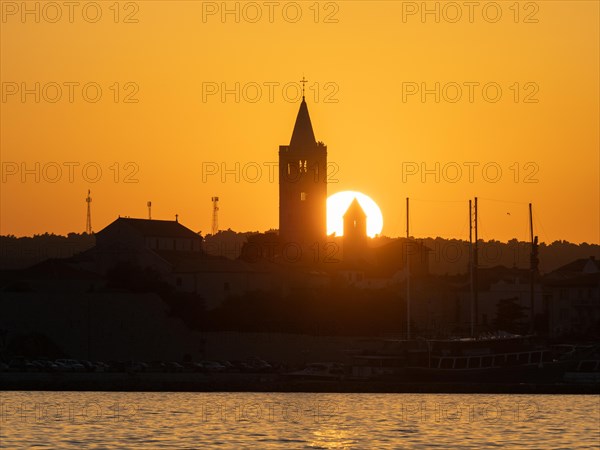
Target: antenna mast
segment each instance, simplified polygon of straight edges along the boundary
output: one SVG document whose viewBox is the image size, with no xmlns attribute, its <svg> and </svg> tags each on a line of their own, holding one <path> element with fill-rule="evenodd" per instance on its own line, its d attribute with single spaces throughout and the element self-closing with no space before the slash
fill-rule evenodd
<svg viewBox="0 0 600 450">
<path fill-rule="evenodd" d="M 211 198 L 213 205 L 212 227 L 212 235 L 215 235 L 218 231 L 218 217 L 219 205 L 218 207 L 219 197 L 215 197 L 217 196 Z"/>
<path fill-rule="evenodd" d="M 92 200 L 90 196 L 91 192 L 88 188 L 88 194 L 86 198 L 87 208 L 86 229 L 86 234 L 92 235 L 91 211 L 91 204 Z"/>
</svg>

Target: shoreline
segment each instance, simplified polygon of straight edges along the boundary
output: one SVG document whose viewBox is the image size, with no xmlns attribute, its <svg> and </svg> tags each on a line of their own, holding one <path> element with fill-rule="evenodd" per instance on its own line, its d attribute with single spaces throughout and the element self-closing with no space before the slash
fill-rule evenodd
<svg viewBox="0 0 600 450">
<path fill-rule="evenodd" d="M 53 373 L 0 373 L 0 391 L 69 391 L 124 392 L 284 392 L 345 393 L 404 393 L 475 394 L 548 394 L 595 395 L 600 394 L 600 383 L 513 383 L 481 382 L 477 383 L 455 382 L 409 382 L 398 380 L 317 380 L 291 379 L 275 374 L 209 374 L 187 373 Z"/>
</svg>

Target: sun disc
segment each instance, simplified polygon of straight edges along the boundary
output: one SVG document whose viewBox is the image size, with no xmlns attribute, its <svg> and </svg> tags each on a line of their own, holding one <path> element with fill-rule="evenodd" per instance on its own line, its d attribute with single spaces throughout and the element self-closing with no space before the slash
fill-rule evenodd
<svg viewBox="0 0 600 450">
<path fill-rule="evenodd" d="M 360 192 L 354 191 L 344 191 L 333 194 L 327 198 L 327 235 L 334 233 L 338 236 L 343 236 L 343 215 L 355 197 L 367 216 L 367 236 L 373 237 L 381 233 L 383 225 L 383 217 L 380 209 L 376 203 L 368 196 Z"/>
</svg>

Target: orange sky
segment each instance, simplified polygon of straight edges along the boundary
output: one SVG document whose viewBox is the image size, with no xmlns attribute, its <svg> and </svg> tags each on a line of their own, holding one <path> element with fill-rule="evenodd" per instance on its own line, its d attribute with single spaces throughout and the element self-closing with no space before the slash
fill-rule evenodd
<svg viewBox="0 0 600 450">
<path fill-rule="evenodd" d="M 480 198 L 480 236 L 484 239 L 527 239 L 527 203 L 533 201 L 536 231 L 542 241 L 600 242 L 599 139 L 599 2 L 573 1 L 500 2 L 502 17 L 490 24 L 497 12 L 489 2 L 479 2 L 470 21 L 468 7 L 459 2 L 462 19 L 450 24 L 457 12 L 441 2 L 439 24 L 434 15 L 408 14 L 422 2 L 363 1 L 323 2 L 277 2 L 271 22 L 265 3 L 239 3 L 239 24 L 233 13 L 221 18 L 222 2 L 121 2 L 116 24 L 114 2 L 100 2 L 102 17 L 92 24 L 96 12 L 83 1 L 74 8 L 71 24 L 67 5 L 53 24 L 57 11 L 40 4 L 39 24 L 32 13 L 22 18 L 21 2 L 3 2 L 0 35 L 2 96 L 0 126 L 2 173 L 0 234 L 66 233 L 85 230 L 86 189 L 92 189 L 94 231 L 100 230 L 119 215 L 146 217 L 146 201 L 153 201 L 153 218 L 175 218 L 196 231 L 210 232 L 212 195 L 220 196 L 219 227 L 242 231 L 278 228 L 278 179 L 269 179 L 268 166 L 277 161 L 278 145 L 288 144 L 298 107 L 293 84 L 285 94 L 281 87 L 307 76 L 307 102 L 317 139 L 327 143 L 329 159 L 339 169 L 329 185 L 329 194 L 344 190 L 362 191 L 377 202 L 384 215 L 383 235 L 404 235 L 405 197 L 411 197 L 411 226 L 414 236 L 468 237 L 467 200 L 476 195 Z M 440 82 L 440 102 L 433 95 L 405 95 L 409 86 L 433 88 Z M 240 179 L 207 174 L 206 168 L 235 168 L 238 162 Z M 207 85 L 232 89 L 239 83 L 240 97 L 207 94 Z M 31 94 L 21 97 L 22 82 L 31 89 L 40 82 L 40 103 Z M 432 173 L 421 179 L 422 164 L 435 172 L 438 162 L 440 180 Z M 94 82 L 102 88 L 102 97 L 93 104 Z M 493 103 L 494 85 L 502 88 L 502 98 Z M 22 181 L 22 162 L 36 173 L 26 175 Z M 135 104 L 123 101 L 136 87 Z M 478 83 L 469 102 L 468 82 Z M 54 103 L 56 84 L 62 87 L 62 96 Z M 457 85 L 462 89 L 462 98 L 453 104 Z M 72 103 L 66 83 L 74 82 Z M 292 24 L 298 5 L 303 16 Z M 473 182 L 469 180 L 468 163 L 474 167 Z M 73 179 L 69 180 L 68 164 L 74 164 Z M 259 5 L 263 17 L 253 23 Z M 85 101 L 81 87 L 88 83 L 87 97 Z M 256 165 L 264 169 L 256 181 Z M 103 169 L 95 183 L 95 167 Z M 480 88 L 489 83 L 487 98 Z M 127 15 L 138 23 L 123 23 Z"/>
</svg>

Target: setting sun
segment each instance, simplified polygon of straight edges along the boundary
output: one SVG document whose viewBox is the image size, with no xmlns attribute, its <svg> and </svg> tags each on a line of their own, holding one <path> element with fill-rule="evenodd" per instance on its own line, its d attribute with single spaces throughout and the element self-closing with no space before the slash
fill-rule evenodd
<svg viewBox="0 0 600 450">
<path fill-rule="evenodd" d="M 383 219 L 381 211 L 378 205 L 368 196 L 360 192 L 352 191 L 342 191 L 329 196 L 327 200 L 327 235 L 334 233 L 338 236 L 343 236 L 343 216 L 355 197 L 367 216 L 367 236 L 373 237 L 381 233 L 383 225 Z"/>
<path fill-rule="evenodd" d="M 134 442 L 137 448 L 287 448 L 290 444 L 328 448 L 472 447 L 600 449 L 600 82 L 600 0 L 242 1 L 98 1 L 0 0 L 0 425 L 0 448 L 123 448 Z"/>
</svg>

